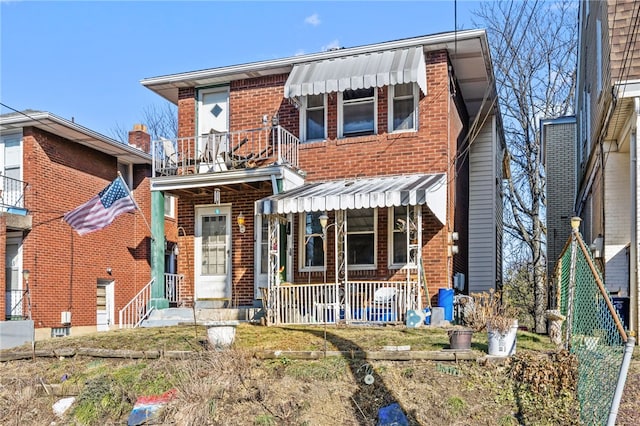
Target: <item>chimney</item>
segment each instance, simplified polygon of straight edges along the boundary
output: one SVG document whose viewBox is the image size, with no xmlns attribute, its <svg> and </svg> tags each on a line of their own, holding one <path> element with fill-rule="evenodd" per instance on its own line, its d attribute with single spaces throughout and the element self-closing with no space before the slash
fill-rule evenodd
<svg viewBox="0 0 640 426">
<path fill-rule="evenodd" d="M 150 153 L 150 142 L 151 138 L 147 131 L 147 126 L 143 124 L 134 124 L 133 130 L 129 131 L 128 136 L 128 141 L 129 145 L 137 147 L 147 153 Z"/>
</svg>

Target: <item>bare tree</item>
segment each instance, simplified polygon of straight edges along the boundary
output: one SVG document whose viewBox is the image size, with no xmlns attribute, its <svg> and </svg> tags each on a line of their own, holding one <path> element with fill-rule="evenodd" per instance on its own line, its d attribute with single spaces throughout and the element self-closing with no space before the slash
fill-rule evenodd
<svg viewBox="0 0 640 426">
<path fill-rule="evenodd" d="M 167 102 L 159 105 L 155 104 L 146 106 L 143 110 L 141 119 L 139 122 L 147 126 L 147 130 L 150 135 L 152 140 L 156 140 L 162 137 L 173 139 L 177 137 L 178 123 L 177 110 L 174 104 Z M 110 131 L 111 137 L 124 143 L 128 143 L 128 134 L 133 126 L 123 126 L 118 123 Z"/>
<path fill-rule="evenodd" d="M 545 181 L 540 148 L 540 119 L 556 117 L 573 113 L 573 100 L 576 82 L 577 16 L 577 3 L 568 1 L 545 2 L 529 1 L 483 2 L 474 13 L 481 21 L 475 24 L 486 28 L 494 64 L 494 69 L 506 141 L 510 157 L 510 170 L 505 189 L 505 240 L 512 239 L 514 244 L 526 253 L 532 273 L 525 275 L 531 277 L 534 299 L 535 332 L 546 333 L 545 311 L 547 306 L 545 201 Z M 505 251 L 505 264 L 507 268 L 511 259 Z"/>
</svg>

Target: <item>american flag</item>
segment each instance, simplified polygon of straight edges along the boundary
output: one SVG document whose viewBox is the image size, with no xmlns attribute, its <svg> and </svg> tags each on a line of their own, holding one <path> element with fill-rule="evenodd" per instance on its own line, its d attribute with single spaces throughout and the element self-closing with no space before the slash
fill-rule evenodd
<svg viewBox="0 0 640 426">
<path fill-rule="evenodd" d="M 102 229 L 112 223 L 118 215 L 137 209 L 137 206 L 129 194 L 128 188 L 120 176 L 119 176 L 98 194 L 82 205 L 64 215 L 64 220 L 80 235 L 84 235 L 88 233 Z"/>
</svg>

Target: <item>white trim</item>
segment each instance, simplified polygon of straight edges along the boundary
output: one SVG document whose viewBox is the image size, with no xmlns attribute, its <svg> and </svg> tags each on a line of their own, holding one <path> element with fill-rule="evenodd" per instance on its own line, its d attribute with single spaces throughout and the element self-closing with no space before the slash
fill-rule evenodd
<svg viewBox="0 0 640 426">
<path fill-rule="evenodd" d="M 320 272 L 324 271 L 324 261 L 322 266 L 309 266 L 305 265 L 306 257 L 306 246 L 305 241 L 307 236 L 305 227 L 306 223 L 306 215 L 314 213 L 315 212 L 302 212 L 297 215 L 298 221 L 298 230 L 299 228 L 298 237 L 299 242 L 298 247 L 298 272 Z M 327 254 L 326 252 L 322 254 L 327 261 Z M 313 238 L 320 238 L 319 236 Z M 324 243 L 323 245 L 323 251 L 324 249 Z"/>
<path fill-rule="evenodd" d="M 413 127 L 408 129 L 404 129 L 394 130 L 393 125 L 395 90 L 396 85 L 392 85 L 388 86 L 388 101 L 387 128 L 389 133 L 397 133 L 416 132 L 419 127 L 418 119 L 419 115 L 418 113 L 419 99 L 418 88 L 416 83 L 412 83 L 412 93 L 414 104 L 412 115 L 413 115 Z"/>
<path fill-rule="evenodd" d="M 361 135 L 353 135 L 345 136 L 343 126 L 344 128 L 344 109 L 343 92 L 338 92 L 338 115 L 337 119 L 338 129 L 338 138 L 353 137 L 360 137 Z M 363 136 L 370 136 L 378 134 L 378 109 L 377 105 L 378 97 L 378 89 L 374 87 L 370 89 L 372 89 L 373 93 L 373 131 L 372 135 L 362 135 Z M 369 103 L 369 101 L 365 101 L 365 99 L 370 99 L 369 97 L 367 98 L 361 98 L 364 100 L 348 102 L 350 104 L 365 103 Z"/>
<path fill-rule="evenodd" d="M 328 135 L 327 123 L 328 119 L 328 111 L 327 93 L 323 94 L 322 93 L 323 99 L 324 123 L 324 133 L 323 138 L 319 139 L 307 139 L 307 131 L 306 124 L 307 108 L 308 96 L 302 97 L 302 105 L 299 112 L 300 128 L 300 132 L 299 139 L 301 143 L 313 142 L 325 140 L 327 139 Z M 321 107 L 313 107 L 314 111 Z"/>
<path fill-rule="evenodd" d="M 360 270 L 373 270 L 377 269 L 378 261 L 378 249 L 377 251 L 378 243 L 378 208 L 369 208 L 365 209 L 359 209 L 347 210 L 345 219 L 347 224 L 347 229 L 346 233 L 347 243 L 346 247 L 349 248 L 349 235 L 368 235 L 372 233 L 374 237 L 373 248 L 373 264 L 355 264 L 349 261 L 348 257 L 348 253 L 345 253 L 347 270 L 351 271 Z M 349 220 L 348 216 L 350 212 L 356 211 L 357 210 L 373 210 L 373 224 L 372 231 L 349 231 Z"/>
</svg>

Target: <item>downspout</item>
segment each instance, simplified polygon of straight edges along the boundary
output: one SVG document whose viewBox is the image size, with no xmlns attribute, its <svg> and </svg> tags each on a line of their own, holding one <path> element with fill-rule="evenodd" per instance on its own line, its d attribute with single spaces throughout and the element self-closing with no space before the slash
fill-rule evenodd
<svg viewBox="0 0 640 426">
<path fill-rule="evenodd" d="M 624 353 L 619 375 L 608 418 L 607 426 L 615 426 L 618 412 L 630 364 L 635 345 L 635 337 L 629 337 L 625 345 Z"/>
<path fill-rule="evenodd" d="M 638 151 L 637 136 L 640 119 L 640 98 L 636 97 L 634 100 L 635 123 L 631 132 L 630 145 L 630 176 L 631 192 L 630 196 L 631 200 L 631 213 L 630 251 L 630 263 L 629 267 L 630 281 L 630 329 L 637 331 L 639 319 L 638 316 L 638 262 L 638 210 L 637 212 L 638 205 L 637 201 L 638 191 L 638 178 L 637 167 Z"/>
</svg>

